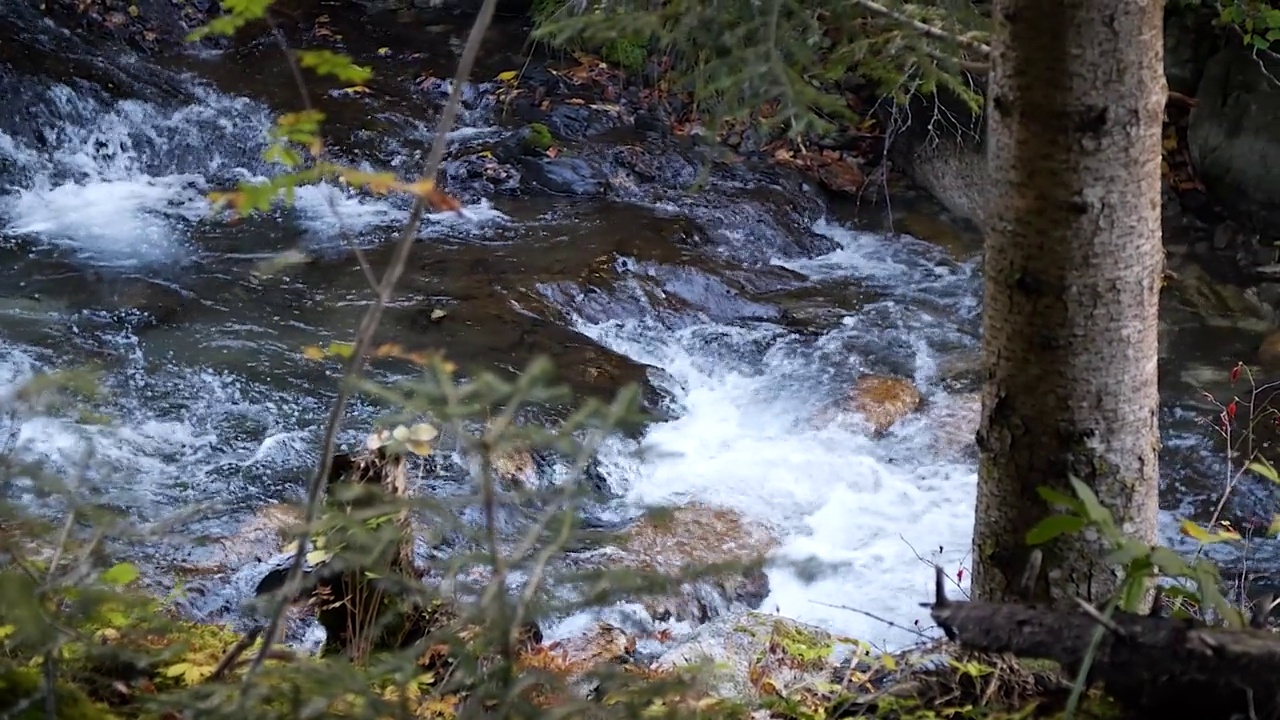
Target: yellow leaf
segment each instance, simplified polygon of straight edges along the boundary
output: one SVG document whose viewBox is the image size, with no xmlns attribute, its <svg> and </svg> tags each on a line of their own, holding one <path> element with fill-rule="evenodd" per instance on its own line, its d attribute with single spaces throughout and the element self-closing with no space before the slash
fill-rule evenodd
<svg viewBox="0 0 1280 720">
<path fill-rule="evenodd" d="M 377 49 L 376 53 L 380 56 L 386 56 L 390 55 L 391 51 L 390 47 L 382 47 Z"/>
<path fill-rule="evenodd" d="M 303 348 L 302 355 L 309 360 L 320 360 L 324 358 L 326 353 L 317 346 L 307 346 Z"/>
<path fill-rule="evenodd" d="M 1280 514 L 1275 514 L 1272 519 L 1268 529 L 1268 536 L 1275 536 L 1280 533 Z"/>
<path fill-rule="evenodd" d="M 330 355 L 334 355 L 345 358 L 349 358 L 354 353 L 354 344 L 346 342 L 332 342 L 327 345 L 326 353 Z"/>
<path fill-rule="evenodd" d="M 496 77 L 497 80 L 501 82 L 510 82 L 514 80 L 519 76 L 517 71 L 510 70 L 499 73 Z"/>
<path fill-rule="evenodd" d="M 370 92 L 369 88 L 363 85 L 355 85 L 343 88 L 342 89 L 343 92 L 351 93 L 355 94 L 366 93 Z"/>
<path fill-rule="evenodd" d="M 1240 539 L 1241 535 L 1233 530 L 1227 529 L 1216 531 L 1211 531 L 1201 527 L 1189 520 L 1183 520 L 1180 525 L 1180 529 L 1183 534 L 1204 544 L 1208 544 Z"/>
<path fill-rule="evenodd" d="M 16 627 L 12 625 L 0 625 L 0 639 L 3 639 L 11 635 L 16 631 Z"/>
<path fill-rule="evenodd" d="M 132 17 L 136 18 L 140 15 L 140 11 L 137 5 L 130 5 L 127 10 L 128 14 Z"/>
</svg>

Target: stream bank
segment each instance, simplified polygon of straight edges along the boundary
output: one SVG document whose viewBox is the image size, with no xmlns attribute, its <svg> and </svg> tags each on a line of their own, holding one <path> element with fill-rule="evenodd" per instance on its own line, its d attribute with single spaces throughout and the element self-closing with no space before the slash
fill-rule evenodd
<svg viewBox="0 0 1280 720">
<path fill-rule="evenodd" d="M 463 125 L 452 134 L 445 186 L 465 203 L 465 214 L 430 216 L 380 338 L 416 349 L 443 348 L 465 371 L 517 372 L 534 354 L 549 353 L 579 396 L 610 394 L 626 382 L 641 382 L 656 420 L 635 433 L 610 438 L 591 473 L 599 492 L 592 523 L 631 528 L 633 541 L 575 558 L 583 562 L 653 562 L 654 548 L 736 547 L 781 561 L 815 556 L 839 567 L 815 581 L 778 563 L 750 576 L 689 586 L 660 607 L 622 607 L 616 620 L 671 643 L 707 621 L 756 607 L 892 647 L 914 641 L 919 612 L 903 597 L 928 597 L 931 559 L 959 575 L 969 547 L 974 469 L 969 453 L 980 296 L 979 239 L 922 196 L 894 187 L 891 209 L 834 197 L 789 168 L 726 154 L 681 134 L 635 90 L 604 98 L 610 68 L 538 56 L 514 85 L 498 75 L 525 66 L 517 24 L 494 27 L 476 81 L 467 85 Z M 334 368 L 302 358 L 303 346 L 347 340 L 369 299 L 343 230 L 382 268 L 408 203 L 324 186 L 302 189 L 295 204 L 233 225 L 209 213 L 206 191 L 273 171 L 259 159 L 272 113 L 297 109 L 292 77 L 272 43 L 260 39 L 226 48 L 173 48 L 119 63 L 88 43 L 76 51 L 105 67 L 142 67 L 131 90 L 6 61 L 0 75 L 5 93 L 24 102 L 0 118 L 4 275 L 4 364 L 9 388 L 37 370 L 96 361 L 113 396 L 98 409 L 120 421 L 104 428 L 61 416 L 26 418 L 5 427 L 25 454 L 70 469 L 79 450 L 95 446 L 102 464 L 90 479 L 115 509 L 145 524 L 210 498 L 226 509 L 185 526 L 186 537 L 128 550 L 164 590 L 180 570 L 200 576 L 186 609 L 203 620 L 237 620 L 238 604 L 281 555 L 271 518 L 299 497 L 336 379 Z M 411 174 L 425 155 L 464 28 L 384 27 L 333 16 L 325 23 L 287 27 L 293 42 L 335 42 L 377 73 L 363 93 L 317 82 L 313 100 L 331 117 L 333 150 L 343 162 Z M 1211 327 L 1175 309 L 1164 346 L 1165 532 L 1180 549 L 1174 516 L 1204 517 L 1220 495 L 1221 455 L 1195 391 L 1225 386 L 1231 357 L 1254 344 L 1253 330 L 1230 322 Z M 458 493 L 471 476 L 464 462 L 447 452 L 414 479 L 414 491 L 428 495 Z M 637 519 L 648 504 L 676 507 L 685 519 L 674 538 L 655 538 Z M 1269 489 L 1255 485 L 1233 495 L 1228 514 L 1241 521 L 1269 514 Z M 554 484 L 565 462 L 549 454 L 514 463 L 523 482 Z M 356 446 L 381 408 L 363 398 L 352 407 L 340 442 Z M 294 250 L 308 259 L 277 275 L 258 277 L 259 263 Z M 576 616 L 545 630 L 550 641 L 574 637 L 593 620 Z M 540 151 L 536 126 L 544 127 L 558 152 Z M 380 380 L 403 376 L 404 368 L 377 365 Z M 1275 567 L 1274 549 L 1261 547 L 1258 564 Z M 559 417 L 566 408 L 544 408 L 530 419 Z M 893 620 L 891 627 L 838 604 Z"/>
</svg>

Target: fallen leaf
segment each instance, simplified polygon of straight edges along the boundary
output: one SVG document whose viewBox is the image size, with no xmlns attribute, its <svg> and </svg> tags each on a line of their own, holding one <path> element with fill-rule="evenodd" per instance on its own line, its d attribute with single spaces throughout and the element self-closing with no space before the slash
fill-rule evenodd
<svg viewBox="0 0 1280 720">
<path fill-rule="evenodd" d="M 518 76 L 518 71 L 508 70 L 499 73 L 496 77 L 497 80 L 501 82 L 510 82 L 515 80 Z"/>
<path fill-rule="evenodd" d="M 445 310 L 438 308 L 432 310 L 429 316 L 432 321 L 437 321 L 447 316 L 447 312 Z"/>
<path fill-rule="evenodd" d="M 380 56 L 387 56 L 391 54 L 391 49 L 388 47 L 382 47 L 377 49 L 376 53 Z"/>
</svg>

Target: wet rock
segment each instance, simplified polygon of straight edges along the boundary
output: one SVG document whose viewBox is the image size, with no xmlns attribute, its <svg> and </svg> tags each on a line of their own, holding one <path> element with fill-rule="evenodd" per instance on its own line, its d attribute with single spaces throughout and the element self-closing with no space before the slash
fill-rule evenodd
<svg viewBox="0 0 1280 720">
<path fill-rule="evenodd" d="M 619 106 L 610 104 L 575 104 L 559 102 L 553 104 L 539 119 L 555 137 L 571 141 L 580 141 L 605 133 L 622 125 L 624 120 L 623 112 Z"/>
<path fill-rule="evenodd" d="M 984 373 L 981 352 L 975 349 L 947 354 L 937 361 L 936 374 L 940 385 L 949 392 L 958 393 L 968 393 L 976 391 L 982 386 Z"/>
<path fill-rule="evenodd" d="M 972 456 L 976 451 L 976 435 L 981 422 L 982 402 L 981 393 L 970 392 L 954 395 L 946 395 L 932 399 L 925 413 L 926 420 L 931 430 L 932 446 L 942 457 L 956 460 Z"/>
<path fill-rule="evenodd" d="M 762 567 L 762 559 L 779 544 L 773 529 L 749 520 L 733 510 L 698 504 L 691 504 L 648 514 L 631 526 L 615 535 L 611 546 L 573 558 L 573 564 L 586 568 L 630 569 L 642 573 L 676 574 L 687 564 L 741 563 L 741 569 L 718 577 L 704 577 L 695 582 L 683 584 L 674 596 L 638 599 L 655 620 L 702 623 L 732 610 L 758 608 L 768 593 L 768 579 Z"/>
<path fill-rule="evenodd" d="M 982 251 L 982 239 L 980 235 L 935 213 L 915 212 L 908 212 L 895 219 L 895 230 L 934 244 L 946 250 L 955 259 L 959 260 L 968 258 Z"/>
<path fill-rule="evenodd" d="M 1166 280 L 1165 290 L 1170 291 L 1182 306 L 1214 324 L 1235 326 L 1259 329 L 1269 329 L 1274 326 L 1277 311 L 1260 303 L 1257 292 L 1249 292 L 1233 283 L 1224 281 L 1212 275 L 1199 263 L 1188 260 L 1181 260 L 1176 263 L 1171 262 L 1165 276 Z"/>
<path fill-rule="evenodd" d="M 943 89 L 928 98 L 913 95 L 906 116 L 911 119 L 890 145 L 888 150 L 892 163 L 917 185 L 928 193 L 957 218 L 971 221 L 982 227 L 988 212 L 986 207 L 987 195 L 991 186 L 985 154 L 985 128 L 982 116 L 975 116 L 963 100 L 950 91 Z M 933 119 L 941 114 L 950 119 L 944 132 L 939 133 Z M 887 123 L 897 122 L 893 118 L 885 117 Z"/>
<path fill-rule="evenodd" d="M 831 681 L 838 668 L 835 652 L 836 638 L 825 630 L 782 617 L 756 612 L 748 612 L 719 618 L 698 628 L 692 635 L 663 654 L 653 666 L 657 669 L 669 670 L 704 663 L 715 663 L 704 677 L 707 692 L 716 696 L 756 702 L 763 695 L 785 690 L 788 694 Z"/>
<path fill-rule="evenodd" d="M 496 478 L 506 489 L 530 489 L 536 487 L 538 483 L 538 474 L 536 461 L 532 453 L 526 448 L 515 447 L 493 452 L 488 460 Z"/>
<path fill-rule="evenodd" d="M 597 622 L 586 634 L 552 642 L 534 649 L 521 659 L 524 664 L 562 672 L 567 682 L 581 698 L 589 697 L 597 684 L 583 677 L 584 675 L 605 665 L 622 665 L 632 662 L 636 648 L 636 639 L 622 629 L 607 622 Z"/>
<path fill-rule="evenodd" d="M 673 148 L 660 149 L 632 145 L 615 148 L 612 152 L 612 158 L 617 164 L 633 173 L 636 177 L 648 183 L 671 189 L 681 189 L 690 187 L 697 181 L 699 173 L 698 165 Z"/>
<path fill-rule="evenodd" d="M 1187 141 L 1199 177 L 1211 195 L 1225 206 L 1229 215 L 1273 241 L 1280 240 L 1280 124 L 1274 120 L 1280 116 L 1280 89 L 1270 77 L 1280 76 L 1280 60 L 1263 53 L 1255 56 L 1238 43 L 1231 43 L 1212 58 L 1206 67 L 1197 92 L 1198 105 L 1191 113 L 1187 133 Z"/>
<path fill-rule="evenodd" d="M 169 324 L 178 319 L 189 302 L 187 295 L 177 287 L 146 279 L 136 279 L 113 290 L 107 298 L 107 302 L 115 318 L 132 326 Z"/>
<path fill-rule="evenodd" d="M 591 163 L 579 157 L 520 157 L 519 165 L 527 182 L 541 189 L 554 194 L 593 197 L 603 196 L 608 188 L 609 180 L 608 175 Z"/>
<path fill-rule="evenodd" d="M 179 574 L 194 576 L 205 575 L 217 575 L 235 571 L 246 565 L 265 562 L 276 556 L 291 539 L 292 529 L 301 525 L 304 517 L 302 508 L 288 504 L 280 503 L 265 506 L 259 509 L 235 531 L 226 537 L 214 538 L 207 544 L 189 548 L 185 558 L 176 564 L 176 569 Z"/>
<path fill-rule="evenodd" d="M 896 377 L 877 375 L 863 375 L 857 379 L 844 400 L 819 414 L 815 421 L 821 424 L 828 424 L 832 421 L 838 421 L 842 413 L 861 418 L 870 428 L 873 434 L 881 435 L 902 418 L 915 411 L 920 405 L 922 398 L 920 393 L 910 381 Z"/>
</svg>

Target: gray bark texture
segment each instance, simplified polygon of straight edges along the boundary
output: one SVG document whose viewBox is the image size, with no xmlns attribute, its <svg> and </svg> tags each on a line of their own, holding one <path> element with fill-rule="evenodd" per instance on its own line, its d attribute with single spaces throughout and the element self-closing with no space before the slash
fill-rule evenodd
<svg viewBox="0 0 1280 720">
<path fill-rule="evenodd" d="M 994 602 L 1013 598 L 1028 555 L 1025 533 L 1053 510 L 1036 494 L 1036 487 L 1048 486 L 1070 495 L 1069 476 L 1090 485 L 1127 535 L 1154 543 L 1158 487 L 1157 310 L 1162 269 L 1160 161 L 1161 120 L 1167 90 L 1162 68 L 1163 1 L 1159 0 L 998 0 L 995 4 L 996 38 L 987 114 L 991 195 L 985 212 L 986 236 L 983 349 L 987 373 L 978 441 L 980 457 L 972 584 L 977 598 Z M 1033 590 L 1036 598 L 1058 602 L 1072 595 L 1098 602 L 1115 593 L 1119 577 L 1104 561 L 1103 543 L 1091 530 L 1058 538 L 1044 547 L 1044 581 Z"/>
</svg>

